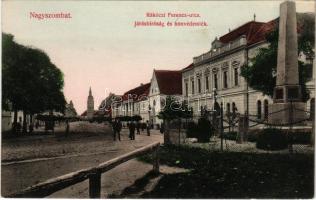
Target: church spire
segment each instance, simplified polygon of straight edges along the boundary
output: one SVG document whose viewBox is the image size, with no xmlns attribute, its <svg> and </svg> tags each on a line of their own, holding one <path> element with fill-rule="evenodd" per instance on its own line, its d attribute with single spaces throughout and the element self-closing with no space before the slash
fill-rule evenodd
<svg viewBox="0 0 316 200">
<path fill-rule="evenodd" d="M 91 85 L 89 91 L 89 96 L 92 96 Z"/>
</svg>

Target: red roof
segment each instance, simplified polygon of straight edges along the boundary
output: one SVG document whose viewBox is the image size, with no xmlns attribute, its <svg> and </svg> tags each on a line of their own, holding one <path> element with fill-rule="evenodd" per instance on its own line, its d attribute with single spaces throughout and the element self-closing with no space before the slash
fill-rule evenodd
<svg viewBox="0 0 316 200">
<path fill-rule="evenodd" d="M 155 75 L 157 80 L 158 86 L 161 94 L 170 95 L 182 94 L 182 71 L 160 70 L 154 70 Z"/>
<path fill-rule="evenodd" d="M 267 34 L 274 30 L 278 24 L 278 18 L 264 24 L 259 28 L 257 32 L 251 35 L 248 40 L 248 45 L 253 44 L 258 42 L 266 40 L 265 39 Z"/>
<path fill-rule="evenodd" d="M 146 97 L 147 97 L 149 93 L 150 83 L 145 83 L 147 84 L 141 84 L 141 85 L 126 92 L 124 94 L 122 98 L 123 102 L 124 100 L 133 99 L 135 101 L 141 100 Z"/>
<path fill-rule="evenodd" d="M 228 43 L 231 41 L 235 40 L 241 36 L 244 35 L 246 36 L 247 41 L 256 33 L 257 33 L 260 28 L 267 23 L 251 21 L 237 28 L 222 36 L 218 39 L 223 43 Z"/>
</svg>

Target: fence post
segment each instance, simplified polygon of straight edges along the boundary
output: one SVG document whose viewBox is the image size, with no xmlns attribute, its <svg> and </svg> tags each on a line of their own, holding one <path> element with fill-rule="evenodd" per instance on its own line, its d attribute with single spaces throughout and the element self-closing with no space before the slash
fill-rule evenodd
<svg viewBox="0 0 316 200">
<path fill-rule="evenodd" d="M 155 147 L 155 148 L 153 152 L 153 170 L 154 172 L 159 173 L 159 153 L 158 155 L 159 146 Z"/>
<path fill-rule="evenodd" d="M 101 173 L 97 172 L 94 173 L 89 176 L 89 197 L 92 198 L 101 198 Z"/>
<path fill-rule="evenodd" d="M 220 132 L 221 144 L 220 148 L 221 146 L 221 151 L 223 151 L 223 134 L 224 130 L 223 123 L 223 104 L 221 101 L 220 108 Z"/>
</svg>

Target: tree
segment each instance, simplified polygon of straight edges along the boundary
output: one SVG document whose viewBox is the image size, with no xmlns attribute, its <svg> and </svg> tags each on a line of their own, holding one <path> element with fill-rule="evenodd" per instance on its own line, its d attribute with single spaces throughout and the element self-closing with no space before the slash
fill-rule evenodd
<svg viewBox="0 0 316 200">
<path fill-rule="evenodd" d="M 266 35 L 266 40 L 269 44 L 269 46 L 264 48 L 260 48 L 256 56 L 250 60 L 250 64 L 242 66 L 241 70 L 241 74 L 246 80 L 251 88 L 261 91 L 264 94 L 272 97 L 274 88 L 276 84 L 276 75 L 275 77 L 277 62 L 278 38 L 278 22 L 276 28 L 271 32 Z M 298 56 L 302 54 L 306 55 L 308 58 L 314 55 L 313 49 L 314 47 L 314 32 L 315 28 L 314 21 L 314 15 L 303 13 L 305 14 L 298 14 L 297 17 L 299 30 L 298 39 Z M 299 66 L 299 83 L 302 88 L 302 93 L 303 101 L 307 101 L 309 97 L 309 94 L 306 88 L 305 84 L 308 80 L 308 74 L 311 68 L 312 67 L 310 63 L 304 63 L 298 60 Z"/>
<path fill-rule="evenodd" d="M 164 108 L 159 112 L 158 117 L 158 118 L 171 121 L 169 120 L 184 118 L 192 118 L 192 112 L 188 107 L 186 103 L 187 102 L 181 102 L 177 100 L 173 97 L 171 96 L 167 96 L 166 100 L 166 104 Z"/>
<path fill-rule="evenodd" d="M 171 96 L 167 96 L 166 101 L 165 107 L 159 112 L 158 117 L 158 118 L 163 119 L 165 128 L 165 143 L 168 144 L 170 143 L 170 139 L 169 132 L 170 122 L 173 120 L 178 120 L 179 125 L 179 129 L 181 129 L 181 119 L 183 118 L 187 119 L 188 118 L 192 118 L 192 111 L 190 110 L 185 102 L 181 102 L 176 99 L 176 98 Z"/>
<path fill-rule="evenodd" d="M 2 42 L 3 58 L 2 65 L 3 83 L 2 94 L 3 101 L 2 105 L 4 109 L 9 110 L 9 103 L 12 103 L 12 109 L 14 112 L 14 124 L 17 123 L 17 110 L 23 110 L 25 115 L 28 114 L 32 114 L 48 110 L 54 110 L 63 112 L 66 104 L 65 98 L 62 91 L 64 82 L 62 73 L 50 60 L 46 53 L 41 50 L 21 45 L 15 42 L 13 35 L 2 33 Z"/>
</svg>

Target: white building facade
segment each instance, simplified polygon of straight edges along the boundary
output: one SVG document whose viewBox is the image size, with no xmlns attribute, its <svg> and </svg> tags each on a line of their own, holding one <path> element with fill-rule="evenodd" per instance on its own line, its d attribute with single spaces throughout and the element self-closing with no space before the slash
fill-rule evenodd
<svg viewBox="0 0 316 200">
<path fill-rule="evenodd" d="M 254 57 L 260 48 L 265 47 L 269 44 L 265 40 L 265 33 L 270 32 L 276 23 L 273 21 L 266 23 L 251 21 L 241 26 L 221 37 L 213 41 L 211 50 L 199 56 L 193 58 L 193 63 L 182 70 L 182 91 L 189 104 L 193 111 L 194 117 L 200 117 L 202 109 L 213 110 L 214 106 L 213 90 L 215 89 L 217 93 L 217 103 L 222 103 L 224 112 L 237 112 L 243 114 L 248 113 L 251 115 L 257 115 L 257 119 L 263 119 L 267 117 L 269 112 L 268 107 L 273 101 L 269 96 L 263 95 L 264 94 L 249 87 L 245 79 L 240 75 L 242 65 L 250 63 L 250 59 Z M 314 81 L 310 81 L 308 85 L 311 97 L 314 98 Z M 310 106 L 308 101 L 306 110 L 308 110 Z"/>
</svg>

